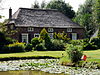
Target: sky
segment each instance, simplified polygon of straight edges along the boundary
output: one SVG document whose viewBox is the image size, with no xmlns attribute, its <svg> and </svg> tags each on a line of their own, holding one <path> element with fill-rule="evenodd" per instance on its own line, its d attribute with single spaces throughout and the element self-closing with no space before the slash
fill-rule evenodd
<svg viewBox="0 0 100 75">
<path fill-rule="evenodd" d="M 32 4 L 33 4 L 35 0 L 0 0 L 1 4 L 0 2 L 0 15 L 2 15 L 6 17 L 3 19 L 7 19 L 9 15 L 8 14 L 10 13 L 8 13 L 10 6 L 12 9 L 12 13 L 13 13 L 18 10 L 18 8 L 22 7 L 26 8 L 30 8 Z M 76 12 L 78 9 L 79 5 L 84 3 L 86 1 L 84 0 L 65 0 L 65 2 L 70 4 L 73 8 L 74 11 Z M 45 0 L 46 3 L 50 2 L 52 0 Z M 36 0 L 40 3 L 44 0 Z M 3 20 L 1 19 L 0 19 L 1 22 Z"/>
</svg>

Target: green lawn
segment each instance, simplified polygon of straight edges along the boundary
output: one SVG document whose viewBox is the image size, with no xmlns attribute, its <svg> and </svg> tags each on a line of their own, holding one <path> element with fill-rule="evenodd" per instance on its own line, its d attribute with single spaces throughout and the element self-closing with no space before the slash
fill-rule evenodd
<svg viewBox="0 0 100 75">
<path fill-rule="evenodd" d="M 5 54 L 0 54 L 0 58 L 9 58 L 13 57 L 17 58 L 26 57 L 41 57 L 45 56 L 58 58 L 62 57 L 62 54 L 66 55 L 64 54 L 66 54 L 65 51 L 34 51 L 32 52 L 17 53 L 13 53 Z M 100 49 L 98 50 L 84 51 L 84 54 L 86 54 L 88 58 L 87 57 L 87 61 L 100 61 Z M 62 59 L 65 60 L 66 60 L 66 58 Z"/>
<path fill-rule="evenodd" d="M 86 54 L 88 58 L 87 57 L 87 61 L 99 61 L 100 63 L 100 49 L 98 50 L 94 50 L 88 51 L 84 51 L 84 54 Z"/>
<path fill-rule="evenodd" d="M 18 53 L 14 53 L 4 54 L 0 54 L 0 58 L 4 58 L 15 57 L 36 57 L 45 56 L 54 57 L 58 58 L 62 56 L 62 53 L 64 53 L 64 51 L 32 51 L 34 52 L 30 52 Z"/>
</svg>

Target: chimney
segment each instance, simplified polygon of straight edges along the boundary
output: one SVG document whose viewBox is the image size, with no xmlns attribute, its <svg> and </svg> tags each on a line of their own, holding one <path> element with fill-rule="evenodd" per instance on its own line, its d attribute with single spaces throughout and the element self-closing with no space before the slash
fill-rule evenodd
<svg viewBox="0 0 100 75">
<path fill-rule="evenodd" d="M 12 18 L 12 10 L 10 6 L 9 13 L 9 20 L 13 19 Z"/>
</svg>

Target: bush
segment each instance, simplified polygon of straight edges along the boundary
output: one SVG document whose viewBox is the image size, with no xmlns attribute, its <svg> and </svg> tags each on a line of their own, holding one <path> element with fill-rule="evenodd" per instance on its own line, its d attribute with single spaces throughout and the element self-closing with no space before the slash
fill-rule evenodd
<svg viewBox="0 0 100 75">
<path fill-rule="evenodd" d="M 100 48 L 100 38 L 95 38 L 91 39 L 91 42 L 95 43 L 93 44 L 96 45 L 99 50 Z"/>
<path fill-rule="evenodd" d="M 12 44 L 6 45 L 9 47 L 9 51 L 13 53 L 18 52 L 24 52 L 25 51 L 25 47 L 24 43 L 21 43 L 17 42 Z"/>
<path fill-rule="evenodd" d="M 18 41 L 9 37 L 6 37 L 6 42 L 5 43 L 6 45 L 15 43 L 16 42 Z"/>
<path fill-rule="evenodd" d="M 75 46 L 71 44 L 67 44 L 67 46 L 66 51 L 68 56 L 71 61 L 75 63 L 81 60 L 82 54 L 83 54 L 82 51 L 82 47 L 77 45 L 78 46 Z"/>
<path fill-rule="evenodd" d="M 41 44 L 36 45 L 35 50 L 40 51 L 45 51 L 46 49 L 44 45 L 44 43 L 39 43 Z"/>
<path fill-rule="evenodd" d="M 47 33 L 44 38 L 45 46 L 47 50 L 51 50 L 51 47 L 49 47 L 53 44 L 52 43 L 50 38 Z"/>
<path fill-rule="evenodd" d="M 83 46 L 83 42 L 85 41 L 82 40 L 73 40 L 69 41 L 69 44 L 78 45 L 79 45 Z"/>
<path fill-rule="evenodd" d="M 64 50 L 65 46 L 64 48 L 65 45 L 63 41 L 64 40 L 60 40 L 54 39 L 52 41 L 52 45 L 50 46 L 51 50 Z"/>
<path fill-rule="evenodd" d="M 33 46 L 31 45 L 33 44 L 26 44 L 25 49 L 25 51 L 32 51 Z"/>
<path fill-rule="evenodd" d="M 34 47 L 38 44 L 40 43 L 39 38 L 33 38 L 31 41 L 32 46 Z"/>
<path fill-rule="evenodd" d="M 97 48 L 96 44 L 95 46 L 94 43 L 89 41 L 89 39 L 84 39 L 83 42 L 83 49 L 86 50 L 96 50 Z"/>
</svg>

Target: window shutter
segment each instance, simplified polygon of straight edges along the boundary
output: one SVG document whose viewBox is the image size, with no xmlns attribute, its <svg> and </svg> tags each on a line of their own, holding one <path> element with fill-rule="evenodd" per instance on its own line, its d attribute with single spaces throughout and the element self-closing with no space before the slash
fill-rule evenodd
<svg viewBox="0 0 100 75">
<path fill-rule="evenodd" d="M 72 34 L 70 32 L 70 38 L 72 41 Z"/>
<path fill-rule="evenodd" d="M 77 39 L 79 39 L 79 34 L 77 34 Z"/>
<path fill-rule="evenodd" d="M 29 34 L 28 37 L 29 43 L 31 43 L 31 34 Z"/>
<path fill-rule="evenodd" d="M 22 36 L 23 35 L 19 34 L 19 42 L 22 42 Z"/>
</svg>

